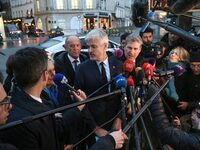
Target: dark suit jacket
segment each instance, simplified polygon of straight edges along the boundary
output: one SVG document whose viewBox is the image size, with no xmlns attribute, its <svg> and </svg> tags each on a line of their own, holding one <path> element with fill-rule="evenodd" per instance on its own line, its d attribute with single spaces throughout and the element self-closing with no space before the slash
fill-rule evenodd
<svg viewBox="0 0 200 150">
<path fill-rule="evenodd" d="M 74 85 L 75 73 L 75 72 L 71 63 L 68 57 L 68 53 L 66 51 L 62 51 L 57 53 L 54 55 L 54 59 L 55 63 L 54 61 L 55 69 L 56 73 L 61 73 L 65 75 L 68 80 L 68 83 L 73 86 Z M 81 63 L 87 59 L 88 57 L 84 54 L 81 53 L 79 57 L 81 62 Z"/>
<path fill-rule="evenodd" d="M 91 60 L 88 60 L 83 63 L 79 65 L 76 73 L 75 88 L 80 89 L 81 89 L 88 95 L 95 91 L 96 90 L 104 84 L 101 79 L 102 77 L 100 73 L 99 69 L 95 61 Z M 92 115 L 98 125 L 100 125 L 111 119 L 118 112 L 120 105 L 120 99 L 118 98 L 111 98 L 111 101 L 107 98 L 91 103 L 87 104 L 88 108 Z M 122 63 L 113 56 L 109 57 L 108 58 L 108 59 L 110 70 L 111 79 L 118 75 L 122 72 Z M 103 94 L 105 94 L 105 91 L 100 91 L 95 94 L 95 96 Z M 104 127 L 105 129 L 110 130 L 112 123 Z M 111 91 L 115 90 L 114 85 L 115 84 L 112 84 Z"/>
<path fill-rule="evenodd" d="M 79 120 L 81 115 L 80 111 L 76 108 L 75 108 L 63 113 L 63 118 L 55 118 L 54 115 L 51 115 L 29 122 L 23 124 L 15 127 L 13 127 L 7 130 L 1 131 L 2 141 L 8 143 L 12 144 L 21 150 L 58 150 L 63 150 L 65 137 L 65 133 L 68 132 L 68 127 L 74 124 L 78 120 Z M 48 102 L 43 101 L 43 103 L 38 102 L 30 97 L 30 96 L 23 91 L 18 91 L 13 95 L 11 100 L 13 107 L 8 118 L 8 122 L 17 121 L 15 120 L 20 120 L 26 117 L 35 115 L 47 111 L 52 109 L 46 105 Z"/>
</svg>

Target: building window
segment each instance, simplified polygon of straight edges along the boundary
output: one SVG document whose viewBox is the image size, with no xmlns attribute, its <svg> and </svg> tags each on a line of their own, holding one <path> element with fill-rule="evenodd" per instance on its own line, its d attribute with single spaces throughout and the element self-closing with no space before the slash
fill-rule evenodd
<svg viewBox="0 0 200 150">
<path fill-rule="evenodd" d="M 38 11 L 40 11 L 40 4 L 39 0 L 36 0 L 37 10 Z"/>
<path fill-rule="evenodd" d="M 71 2 L 72 6 L 71 4 L 72 8 L 73 9 L 78 9 L 78 0 L 72 0 Z"/>
<path fill-rule="evenodd" d="M 56 0 L 56 9 L 64 9 L 64 5 L 63 0 Z"/>
<path fill-rule="evenodd" d="M 93 2 L 92 4 L 93 0 L 86 0 L 86 9 L 92 9 L 93 6 Z"/>
</svg>

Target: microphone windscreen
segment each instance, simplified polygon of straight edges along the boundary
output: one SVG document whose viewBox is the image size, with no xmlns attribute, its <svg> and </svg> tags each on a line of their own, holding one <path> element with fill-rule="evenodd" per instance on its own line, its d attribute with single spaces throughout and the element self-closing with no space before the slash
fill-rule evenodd
<svg viewBox="0 0 200 150">
<path fill-rule="evenodd" d="M 114 52 L 114 56 L 119 58 L 123 56 L 123 50 L 122 49 L 118 49 L 116 50 L 115 48 Z"/>
<path fill-rule="evenodd" d="M 123 64 L 123 68 L 124 72 L 128 72 L 131 73 L 133 71 L 134 67 L 134 62 L 132 60 L 128 59 L 126 60 L 125 60 Z"/>
<path fill-rule="evenodd" d="M 126 88 L 127 84 L 125 77 L 119 75 L 119 77 L 118 75 L 115 79 L 115 84 L 116 88 Z"/>
<path fill-rule="evenodd" d="M 145 75 L 148 80 L 150 80 L 153 75 L 154 66 L 149 63 L 144 63 L 142 66 L 142 70 L 143 70 Z"/>
<path fill-rule="evenodd" d="M 139 67 L 136 73 L 136 85 L 146 85 L 147 83 L 147 81 L 145 77 L 144 71 L 141 69 Z"/>
<path fill-rule="evenodd" d="M 172 70 L 174 70 L 174 75 L 177 76 L 181 76 L 186 70 L 183 66 L 179 65 L 176 65 L 172 67 Z"/>
<path fill-rule="evenodd" d="M 129 76 L 127 79 L 127 86 L 134 86 L 134 81 L 132 77 L 133 76 Z"/>
<path fill-rule="evenodd" d="M 131 7 L 132 11 L 132 20 L 135 26 L 137 27 L 141 27 L 147 23 L 147 20 L 143 19 L 140 18 L 147 18 L 148 10 L 149 6 L 148 5 L 148 0 L 144 1 L 146 2 L 139 1 L 135 1 L 132 5 L 132 9 Z"/>
<path fill-rule="evenodd" d="M 172 9 L 172 11 L 176 14 L 183 14 L 190 10 L 199 4 L 200 4 L 200 0 L 178 0 L 173 4 Z"/>
<path fill-rule="evenodd" d="M 53 79 L 54 83 L 58 86 L 62 86 L 69 81 L 67 79 L 63 74 L 59 73 L 58 73 L 54 75 Z"/>
</svg>

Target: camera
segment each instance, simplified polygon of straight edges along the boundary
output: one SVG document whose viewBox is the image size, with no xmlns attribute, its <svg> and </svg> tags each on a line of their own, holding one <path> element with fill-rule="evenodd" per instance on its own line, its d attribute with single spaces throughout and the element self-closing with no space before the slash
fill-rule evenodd
<svg viewBox="0 0 200 150">
<path fill-rule="evenodd" d="M 162 55 L 163 53 L 162 49 L 157 45 L 154 43 L 150 44 L 152 45 L 144 45 L 146 50 L 152 55 L 154 56 L 157 55 Z"/>
</svg>

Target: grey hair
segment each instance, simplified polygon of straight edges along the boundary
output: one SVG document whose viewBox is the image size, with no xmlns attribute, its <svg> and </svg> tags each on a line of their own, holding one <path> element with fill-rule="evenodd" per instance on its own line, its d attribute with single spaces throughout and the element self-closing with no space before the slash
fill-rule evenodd
<svg viewBox="0 0 200 150">
<path fill-rule="evenodd" d="M 127 35 L 126 42 L 127 43 L 132 42 L 130 43 L 134 42 L 137 42 L 142 46 L 143 43 L 141 37 L 138 35 L 136 35 L 134 33 L 130 34 L 128 37 Z"/>
<path fill-rule="evenodd" d="M 72 37 L 76 37 L 78 39 L 80 38 L 76 35 L 70 35 L 68 36 L 67 36 L 65 40 L 65 44 L 68 44 L 70 38 Z"/>
<path fill-rule="evenodd" d="M 108 35 L 101 29 L 94 29 L 92 30 L 86 35 L 85 40 L 87 44 L 89 40 L 92 39 L 96 39 L 101 41 L 105 41 L 103 42 L 108 43 Z"/>
</svg>

